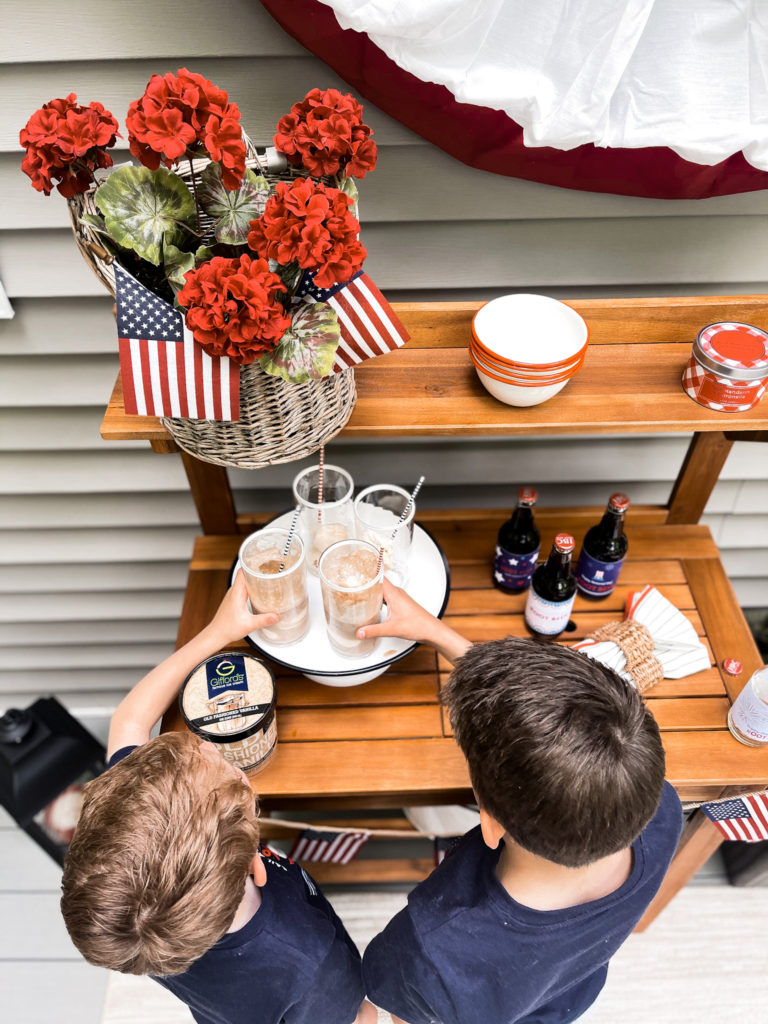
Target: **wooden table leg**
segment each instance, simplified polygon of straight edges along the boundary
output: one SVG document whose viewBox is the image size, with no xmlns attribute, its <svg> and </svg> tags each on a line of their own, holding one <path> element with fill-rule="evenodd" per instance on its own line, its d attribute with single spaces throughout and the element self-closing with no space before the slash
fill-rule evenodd
<svg viewBox="0 0 768 1024">
<path fill-rule="evenodd" d="M 733 441 L 726 438 L 726 434 L 719 432 L 696 432 L 693 436 L 669 500 L 667 524 L 693 524 L 698 523 L 708 500 L 732 447 Z"/>
<path fill-rule="evenodd" d="M 198 459 L 182 450 L 181 457 L 188 479 L 192 496 L 196 506 L 204 534 L 220 535 L 238 533 L 234 502 L 225 468 Z"/>
<path fill-rule="evenodd" d="M 724 837 L 706 816 L 699 809 L 684 828 L 676 854 L 658 892 L 638 924 L 635 931 L 640 932 L 644 931 L 722 843 Z"/>
</svg>

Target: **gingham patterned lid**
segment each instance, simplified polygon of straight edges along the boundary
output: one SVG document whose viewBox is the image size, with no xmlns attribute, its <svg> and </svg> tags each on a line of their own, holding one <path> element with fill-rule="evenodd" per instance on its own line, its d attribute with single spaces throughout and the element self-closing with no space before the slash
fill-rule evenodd
<svg viewBox="0 0 768 1024">
<path fill-rule="evenodd" d="M 700 364 L 721 377 L 743 380 L 754 380 L 768 376 L 768 334 L 758 328 L 738 322 L 718 322 L 707 326 L 700 331 L 693 346 L 694 356 Z"/>
</svg>

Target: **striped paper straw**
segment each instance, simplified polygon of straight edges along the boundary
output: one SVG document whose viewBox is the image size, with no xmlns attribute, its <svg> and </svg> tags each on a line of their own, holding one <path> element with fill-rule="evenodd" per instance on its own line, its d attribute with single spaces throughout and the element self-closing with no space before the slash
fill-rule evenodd
<svg viewBox="0 0 768 1024">
<path fill-rule="evenodd" d="M 298 505 L 294 511 L 286 543 L 282 555 L 282 560 L 277 573 L 282 573 L 285 567 L 285 563 L 292 544 L 301 509 Z"/>
<path fill-rule="evenodd" d="M 425 480 L 425 478 L 422 474 L 419 479 L 406 504 L 395 528 L 393 529 L 391 537 L 394 539 L 398 529 L 406 519 L 413 505 L 421 487 Z"/>
<path fill-rule="evenodd" d="M 318 488 L 318 505 L 322 506 L 323 498 L 323 487 L 324 465 L 324 445 L 321 445 L 319 452 Z M 318 508 L 317 516 L 318 522 L 322 521 L 322 509 Z"/>
</svg>

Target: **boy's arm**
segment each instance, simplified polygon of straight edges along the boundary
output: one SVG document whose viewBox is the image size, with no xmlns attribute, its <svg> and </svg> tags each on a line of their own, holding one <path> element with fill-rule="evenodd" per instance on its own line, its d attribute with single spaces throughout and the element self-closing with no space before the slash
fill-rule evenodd
<svg viewBox="0 0 768 1024">
<path fill-rule="evenodd" d="M 357 631 L 358 638 L 386 636 L 395 636 L 431 645 L 453 663 L 467 651 L 471 645 L 469 641 L 428 612 L 403 590 L 395 586 L 384 577 L 384 597 L 390 614 L 385 622 L 363 627 Z"/>
<path fill-rule="evenodd" d="M 240 570 L 232 586 L 227 592 L 211 622 L 191 640 L 172 654 L 137 683 L 117 707 L 111 719 L 107 749 L 109 758 L 122 747 L 142 744 L 148 740 L 152 728 L 171 703 L 189 672 L 199 663 L 220 649 L 242 638 L 252 631 L 278 621 L 276 613 L 253 615 L 249 610 L 245 584 Z"/>
</svg>

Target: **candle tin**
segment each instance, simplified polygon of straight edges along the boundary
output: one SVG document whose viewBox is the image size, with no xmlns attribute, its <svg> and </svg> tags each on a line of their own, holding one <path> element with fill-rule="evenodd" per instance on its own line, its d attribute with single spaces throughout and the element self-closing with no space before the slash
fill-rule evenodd
<svg viewBox="0 0 768 1024">
<path fill-rule="evenodd" d="M 706 326 L 698 333 L 682 378 L 683 388 L 689 396 L 704 407 L 721 412 L 741 412 L 752 408 L 762 397 L 768 386 L 768 334 L 758 328 L 738 322 L 718 322 Z"/>
<path fill-rule="evenodd" d="M 276 701 L 276 685 L 272 672 L 264 662 L 250 654 L 224 652 L 204 660 L 192 670 L 182 686 L 179 696 L 179 704 L 185 724 L 194 733 L 206 741 L 214 743 L 223 757 L 245 772 L 254 773 L 262 768 L 275 749 L 277 738 L 275 707 Z"/>
</svg>

